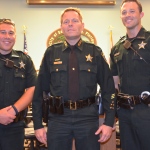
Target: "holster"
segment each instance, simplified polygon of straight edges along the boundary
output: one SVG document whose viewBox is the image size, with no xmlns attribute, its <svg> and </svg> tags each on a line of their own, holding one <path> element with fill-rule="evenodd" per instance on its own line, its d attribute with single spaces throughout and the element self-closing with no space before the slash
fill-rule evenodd
<svg viewBox="0 0 150 150">
<path fill-rule="evenodd" d="M 53 96 L 50 96 L 49 99 L 50 111 L 50 112 L 55 114 L 56 112 L 55 99 Z"/>
<path fill-rule="evenodd" d="M 144 99 L 141 100 L 143 103 L 150 107 L 150 95 Z"/>
<path fill-rule="evenodd" d="M 50 95 L 49 100 L 50 112 L 56 114 L 61 114 L 59 115 L 64 114 L 64 105 L 63 98 L 60 96 L 55 96 L 57 97 L 51 96 Z"/>
<path fill-rule="evenodd" d="M 63 98 L 61 96 L 57 97 L 59 96 L 55 97 L 55 101 L 56 109 L 57 114 L 61 114 L 60 115 L 64 114 L 64 105 Z"/>
<path fill-rule="evenodd" d="M 117 108 L 119 109 L 121 107 L 127 109 L 133 109 L 134 107 L 134 103 L 132 102 L 132 98 L 128 95 L 122 94 L 124 93 L 119 93 L 117 96 Z"/>
</svg>

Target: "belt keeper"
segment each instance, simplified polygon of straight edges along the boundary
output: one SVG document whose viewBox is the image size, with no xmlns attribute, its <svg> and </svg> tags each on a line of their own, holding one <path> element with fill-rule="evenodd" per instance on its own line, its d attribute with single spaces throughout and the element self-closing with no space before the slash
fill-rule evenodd
<svg viewBox="0 0 150 150">
<path fill-rule="evenodd" d="M 13 104 L 12 107 L 14 110 L 17 116 L 19 113 L 17 109 Z"/>
</svg>

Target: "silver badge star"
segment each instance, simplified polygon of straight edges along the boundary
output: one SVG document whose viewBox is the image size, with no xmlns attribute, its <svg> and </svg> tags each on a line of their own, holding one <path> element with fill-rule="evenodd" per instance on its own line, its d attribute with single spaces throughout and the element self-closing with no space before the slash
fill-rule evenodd
<svg viewBox="0 0 150 150">
<path fill-rule="evenodd" d="M 86 55 L 88 56 L 85 56 L 87 60 L 85 61 L 89 61 L 92 62 L 93 56 L 92 58 L 90 54 Z"/>
<path fill-rule="evenodd" d="M 143 48 L 144 49 L 145 49 L 145 45 L 148 43 L 144 43 L 142 40 L 141 44 L 137 44 L 139 45 L 139 49 Z"/>
<path fill-rule="evenodd" d="M 20 69 L 23 68 L 25 69 L 25 65 L 22 60 L 19 64 L 20 64 Z"/>
</svg>

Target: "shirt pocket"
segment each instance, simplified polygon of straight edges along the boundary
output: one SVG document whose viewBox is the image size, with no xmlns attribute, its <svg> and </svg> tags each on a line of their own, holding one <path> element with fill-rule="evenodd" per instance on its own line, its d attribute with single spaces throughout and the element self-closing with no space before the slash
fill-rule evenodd
<svg viewBox="0 0 150 150">
<path fill-rule="evenodd" d="M 141 55 L 142 57 L 137 56 L 139 55 L 134 55 L 132 59 L 133 59 L 134 69 L 135 72 L 138 72 L 142 74 L 146 74 L 144 75 L 149 74 L 150 76 L 150 68 L 149 70 L 150 64 L 150 54 L 148 53 L 144 53 L 146 54 Z"/>
<path fill-rule="evenodd" d="M 67 65 L 50 65 L 50 69 L 51 79 L 51 84 L 54 86 L 62 86 L 62 82 L 66 82 L 65 81 L 67 82 L 66 78 L 67 76 Z"/>
<path fill-rule="evenodd" d="M 122 69 L 124 69 L 123 66 L 123 55 L 121 53 L 120 55 L 114 56 L 115 63 L 117 64 L 117 68 L 119 76 L 121 76 L 122 75 L 124 70 Z"/>
<path fill-rule="evenodd" d="M 96 77 L 97 73 L 97 66 L 95 65 L 83 64 L 79 66 L 80 72 L 80 79 L 82 79 L 81 83 L 86 85 L 87 86 L 95 86 L 97 82 L 97 75 Z"/>
<path fill-rule="evenodd" d="M 20 70 L 16 71 L 14 73 L 14 88 L 16 88 L 18 92 L 19 91 L 24 91 L 26 87 L 26 83 L 25 85 L 26 81 L 26 79 L 25 72 L 24 72 Z"/>
</svg>

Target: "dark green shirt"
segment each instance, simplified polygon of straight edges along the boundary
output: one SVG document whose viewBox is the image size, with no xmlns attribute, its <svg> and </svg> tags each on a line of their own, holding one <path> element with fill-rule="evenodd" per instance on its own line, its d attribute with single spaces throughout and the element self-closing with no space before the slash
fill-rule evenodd
<svg viewBox="0 0 150 150">
<path fill-rule="evenodd" d="M 106 114 L 105 124 L 113 127 L 115 113 L 114 106 L 115 101 L 114 96 L 115 91 L 113 79 L 108 65 L 105 59 L 101 49 L 93 44 L 85 42 L 81 40 L 76 44 L 76 49 L 75 49 L 78 61 L 79 67 L 79 91 L 80 91 L 79 95 L 80 99 L 84 100 L 89 97 L 95 96 L 97 89 L 97 84 L 99 84 L 101 88 L 103 101 Z M 35 89 L 35 93 L 33 101 L 33 116 L 35 130 L 42 127 L 42 91 L 50 91 L 50 94 L 54 96 L 62 96 L 65 101 L 69 100 L 68 91 L 68 62 L 70 50 L 69 46 L 66 41 L 65 43 L 60 43 L 52 45 L 53 46 L 48 47 L 44 55 L 40 68 L 38 77 L 38 81 Z"/>
<path fill-rule="evenodd" d="M 139 95 L 144 91 L 150 91 L 150 32 L 145 30 L 146 29 L 142 28 L 141 29 L 135 38 L 131 39 L 128 39 L 127 36 L 125 36 L 121 39 L 119 41 L 113 48 L 111 52 L 111 71 L 114 77 L 115 76 L 119 76 L 120 78 L 120 89 L 122 93 L 124 93 L 132 95 Z M 123 44 L 125 43 L 125 40 L 127 40 L 131 41 L 131 45 L 133 49 L 129 48 L 128 50 L 124 48 Z M 136 52 L 133 51 L 135 50 Z"/>
<path fill-rule="evenodd" d="M 25 89 L 30 87 L 35 86 L 36 78 L 36 71 L 34 67 L 33 63 L 31 59 L 28 55 L 25 55 L 22 51 L 18 51 L 12 50 L 12 52 L 6 56 L 0 55 L 0 109 L 12 105 L 22 96 L 25 91 Z M 15 67 L 10 68 L 5 66 L 6 62 L 1 59 L 5 59 L 7 58 L 14 62 Z"/>
</svg>

